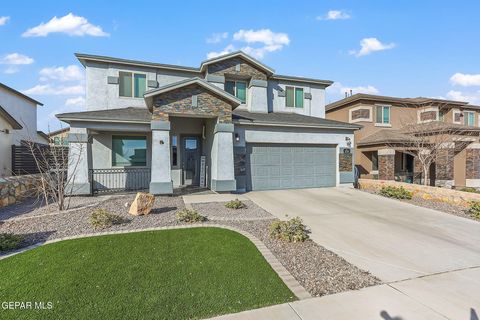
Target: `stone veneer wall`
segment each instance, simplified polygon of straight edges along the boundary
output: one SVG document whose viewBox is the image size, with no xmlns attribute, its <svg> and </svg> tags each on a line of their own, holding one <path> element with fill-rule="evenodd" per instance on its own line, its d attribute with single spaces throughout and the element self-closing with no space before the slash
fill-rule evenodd
<svg viewBox="0 0 480 320">
<path fill-rule="evenodd" d="M 437 153 L 436 158 L 435 164 L 436 166 L 435 171 L 436 175 L 435 179 L 442 180 L 454 180 L 454 158 L 455 154 L 453 148 L 447 148 L 445 149 L 439 149 Z"/>
<path fill-rule="evenodd" d="M 395 154 L 381 155 L 379 153 L 378 158 L 378 171 L 379 171 L 378 175 L 380 180 L 394 180 L 395 166 Z"/>
<path fill-rule="evenodd" d="M 6 181 L 0 181 L 0 207 L 4 207 L 18 202 L 28 197 L 34 196 L 36 193 L 36 186 L 40 184 L 40 175 L 24 175 L 20 176 L 14 176 L 1 178 Z"/>
<path fill-rule="evenodd" d="M 460 191 L 454 189 L 426 186 L 416 184 L 412 184 L 393 181 L 363 179 L 359 179 L 358 188 L 364 190 L 374 191 L 377 192 L 384 186 L 388 186 L 403 187 L 407 190 L 413 192 L 414 196 L 420 197 L 426 200 L 438 201 L 462 206 L 468 209 L 471 201 L 480 201 L 480 194 Z"/>
<path fill-rule="evenodd" d="M 348 153 L 340 152 L 339 157 L 339 171 L 342 172 L 351 172 L 353 167 L 353 156 L 352 152 Z"/>
<path fill-rule="evenodd" d="M 208 74 L 210 74 L 222 76 L 227 75 L 231 75 L 254 79 L 259 80 L 267 80 L 267 75 L 263 71 L 258 69 L 248 62 L 240 58 L 237 57 L 221 61 L 208 65 Z M 241 66 L 240 67 L 240 71 L 237 70 L 237 65 Z"/>
<path fill-rule="evenodd" d="M 206 118 L 213 118 L 218 117 L 220 123 L 232 123 L 232 107 L 228 101 L 216 96 L 209 91 L 198 85 L 194 84 L 184 87 L 162 94 L 155 98 L 152 119 L 159 120 L 168 121 L 170 115 L 180 114 L 183 116 L 187 115 L 198 116 L 202 116 Z M 197 107 L 192 107 L 192 96 L 197 94 Z"/>
<path fill-rule="evenodd" d="M 466 149 L 466 179 L 480 179 L 480 149 Z"/>
</svg>

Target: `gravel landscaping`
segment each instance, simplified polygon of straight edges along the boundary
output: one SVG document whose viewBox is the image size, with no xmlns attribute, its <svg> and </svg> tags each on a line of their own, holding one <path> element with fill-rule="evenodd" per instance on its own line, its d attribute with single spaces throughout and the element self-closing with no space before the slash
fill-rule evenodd
<svg viewBox="0 0 480 320">
<path fill-rule="evenodd" d="M 480 221 L 480 219 L 476 218 L 468 213 L 468 209 L 464 207 L 439 201 L 424 199 L 421 197 L 414 195 L 411 200 L 403 199 L 394 199 L 396 200 L 427 208 L 443 212 L 457 216 L 477 221 Z M 376 191 L 366 189 L 362 189 L 362 191 L 381 196 Z"/>
<path fill-rule="evenodd" d="M 309 240 L 302 243 L 288 243 L 269 238 L 269 226 L 276 218 L 250 201 L 244 201 L 248 208 L 235 210 L 226 208 L 224 203 L 215 203 L 193 204 L 194 209 L 209 219 L 206 224 L 213 223 L 231 226 L 248 232 L 260 239 L 285 267 L 312 296 L 319 296 L 357 289 L 381 283 L 377 278 L 347 262 L 342 258 Z M 0 223 L 0 232 L 10 232 L 26 235 L 23 245 L 29 245 L 51 239 L 106 231 L 102 230 L 95 231 L 90 224 L 89 219 L 92 212 L 98 209 L 103 209 L 120 216 L 127 222 L 110 227 L 107 231 L 129 230 L 176 225 L 184 224 L 176 220 L 175 213 L 185 207 L 181 197 L 157 197 L 151 214 L 144 216 L 134 217 L 128 213 L 129 206 L 134 198 L 135 194 L 130 194 L 100 199 L 92 198 L 77 198 L 77 207 L 88 204 L 85 208 L 54 214 L 45 207 L 34 209 L 28 213 L 9 218 Z"/>
</svg>

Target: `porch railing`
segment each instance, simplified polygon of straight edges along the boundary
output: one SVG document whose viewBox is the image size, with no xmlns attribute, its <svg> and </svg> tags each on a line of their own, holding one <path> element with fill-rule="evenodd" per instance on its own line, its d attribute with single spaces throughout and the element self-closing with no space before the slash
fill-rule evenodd
<svg viewBox="0 0 480 320">
<path fill-rule="evenodd" d="M 113 169 L 90 169 L 89 172 L 92 189 L 92 194 L 114 192 L 131 191 L 148 190 L 151 178 L 151 168 L 115 168 Z"/>
</svg>

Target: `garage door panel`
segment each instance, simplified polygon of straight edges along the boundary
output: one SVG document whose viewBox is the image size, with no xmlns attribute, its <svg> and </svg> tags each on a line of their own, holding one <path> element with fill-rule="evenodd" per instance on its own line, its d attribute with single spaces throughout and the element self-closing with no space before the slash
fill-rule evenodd
<svg viewBox="0 0 480 320">
<path fill-rule="evenodd" d="M 250 168 L 247 188 L 250 190 L 262 190 L 275 189 L 298 188 L 319 187 L 334 186 L 336 182 L 336 146 L 318 145 L 272 144 L 247 144 L 247 161 Z"/>
</svg>

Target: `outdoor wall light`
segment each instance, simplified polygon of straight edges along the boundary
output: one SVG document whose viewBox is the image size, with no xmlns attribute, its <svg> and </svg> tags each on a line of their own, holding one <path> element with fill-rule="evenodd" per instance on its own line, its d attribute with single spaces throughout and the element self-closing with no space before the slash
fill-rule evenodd
<svg viewBox="0 0 480 320">
<path fill-rule="evenodd" d="M 165 141 L 161 140 L 159 141 L 160 145 L 163 145 L 165 143 L 163 142 Z"/>
<path fill-rule="evenodd" d="M 238 142 L 240 141 L 240 137 L 238 133 L 235 133 L 235 141 Z"/>
</svg>

